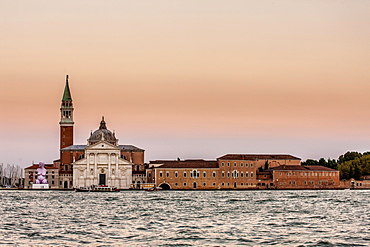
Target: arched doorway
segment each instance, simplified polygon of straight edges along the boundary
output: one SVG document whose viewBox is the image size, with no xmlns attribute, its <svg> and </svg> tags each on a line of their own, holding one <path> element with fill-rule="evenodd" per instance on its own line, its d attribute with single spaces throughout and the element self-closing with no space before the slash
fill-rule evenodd
<svg viewBox="0 0 370 247">
<path fill-rule="evenodd" d="M 197 183 L 195 181 L 193 184 L 193 189 L 196 189 L 197 187 Z"/>
<path fill-rule="evenodd" d="M 68 187 L 68 181 L 64 181 L 64 189 L 67 189 Z"/>
<path fill-rule="evenodd" d="M 165 183 L 163 183 L 158 186 L 160 187 L 164 190 L 170 190 L 171 189 L 169 184 Z"/>
</svg>

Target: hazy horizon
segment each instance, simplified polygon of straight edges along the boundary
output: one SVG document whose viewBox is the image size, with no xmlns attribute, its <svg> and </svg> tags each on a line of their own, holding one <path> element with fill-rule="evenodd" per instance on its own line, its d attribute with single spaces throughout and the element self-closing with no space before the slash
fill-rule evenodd
<svg viewBox="0 0 370 247">
<path fill-rule="evenodd" d="M 336 158 L 347 151 L 370 151 L 370 116 L 367 112 L 370 105 L 368 93 L 370 89 L 370 1 L 274 1 L 270 0 L 254 1 L 235 0 L 145 1 L 33 1 L 1 1 L 1 24 L 2 37 L 0 41 L 1 89 L 2 95 L 0 101 L 1 125 L 0 163 L 27 166 L 40 161 L 48 163 L 59 158 L 59 135 L 60 105 L 65 83 L 65 75 L 69 75 L 74 108 L 75 132 L 75 144 L 85 144 L 90 132 L 96 130 L 103 115 L 109 129 L 115 132 L 120 144 L 130 144 L 145 149 L 145 160 L 187 158 L 214 159 L 228 153 L 278 153 L 294 155 L 303 159 Z"/>
</svg>

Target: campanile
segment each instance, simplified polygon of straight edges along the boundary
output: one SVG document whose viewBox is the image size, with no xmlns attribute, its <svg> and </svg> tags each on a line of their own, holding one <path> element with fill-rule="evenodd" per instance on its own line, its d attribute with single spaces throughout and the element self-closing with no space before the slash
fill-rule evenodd
<svg viewBox="0 0 370 247">
<path fill-rule="evenodd" d="M 67 74 L 66 77 L 66 83 L 62 99 L 61 108 L 60 107 L 61 116 L 60 123 L 59 121 L 60 127 L 60 149 L 73 145 L 73 136 L 74 135 L 73 128 L 74 124 L 73 117 L 73 110 L 74 110 L 73 106 L 72 99 L 69 87 L 69 78 Z"/>
</svg>

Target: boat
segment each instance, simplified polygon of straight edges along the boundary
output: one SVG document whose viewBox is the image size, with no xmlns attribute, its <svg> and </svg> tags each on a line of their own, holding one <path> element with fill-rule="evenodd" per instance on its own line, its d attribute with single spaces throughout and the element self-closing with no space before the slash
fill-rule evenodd
<svg viewBox="0 0 370 247">
<path fill-rule="evenodd" d="M 97 186 L 85 187 L 75 188 L 75 191 L 78 192 L 118 192 L 121 190 L 117 188 L 118 187 L 103 185 L 99 185 Z"/>
<path fill-rule="evenodd" d="M 148 192 L 159 191 L 163 189 L 160 187 L 153 187 L 145 189 L 146 192 Z"/>
</svg>

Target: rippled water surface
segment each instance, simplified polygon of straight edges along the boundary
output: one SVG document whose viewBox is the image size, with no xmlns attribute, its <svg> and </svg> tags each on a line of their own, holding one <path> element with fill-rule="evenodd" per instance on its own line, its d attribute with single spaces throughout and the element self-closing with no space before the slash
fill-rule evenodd
<svg viewBox="0 0 370 247">
<path fill-rule="evenodd" d="M 0 245 L 54 245 L 71 246 L 78 245 L 101 246 L 232 246 L 240 245 L 247 246 L 370 246 L 370 190 L 316 191 L 162 191 L 156 192 L 134 191 L 125 191 L 117 193 L 81 193 L 69 191 L 17 191 L 0 190 L 1 206 Z"/>
</svg>

